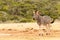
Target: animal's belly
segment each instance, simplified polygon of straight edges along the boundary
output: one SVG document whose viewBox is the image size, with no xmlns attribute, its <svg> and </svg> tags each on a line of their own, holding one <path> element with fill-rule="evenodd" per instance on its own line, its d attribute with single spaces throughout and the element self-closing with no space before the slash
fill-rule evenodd
<svg viewBox="0 0 60 40">
<path fill-rule="evenodd" d="M 42 25 L 38 27 L 41 29 L 46 29 L 46 26 Z"/>
</svg>

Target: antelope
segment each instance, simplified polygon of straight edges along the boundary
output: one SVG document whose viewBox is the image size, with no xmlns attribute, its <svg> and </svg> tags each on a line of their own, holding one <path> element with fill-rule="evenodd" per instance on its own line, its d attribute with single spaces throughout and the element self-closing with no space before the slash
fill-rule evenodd
<svg viewBox="0 0 60 40">
<path fill-rule="evenodd" d="M 50 30 L 51 24 L 53 21 L 53 20 L 50 16 L 46 15 L 45 16 L 41 16 L 41 11 L 40 13 L 37 9 L 36 11 L 33 11 L 33 20 L 36 20 L 38 25 L 39 25 L 39 29 L 43 31 L 43 32 L 46 31 L 48 32 L 46 34 L 50 33 Z M 44 27 L 46 28 L 43 28 Z"/>
</svg>

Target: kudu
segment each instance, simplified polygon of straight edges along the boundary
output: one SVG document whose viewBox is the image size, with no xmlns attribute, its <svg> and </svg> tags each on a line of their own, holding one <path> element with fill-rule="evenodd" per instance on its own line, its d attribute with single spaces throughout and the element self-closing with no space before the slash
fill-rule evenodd
<svg viewBox="0 0 60 40">
<path fill-rule="evenodd" d="M 44 31 L 46 30 L 49 34 L 50 30 L 51 25 L 50 25 L 53 20 L 50 16 L 44 15 L 46 16 L 41 16 L 41 13 L 38 11 L 33 11 L 33 19 L 35 19 L 36 20 L 38 25 L 39 25 L 39 28 Z M 42 29 L 41 29 L 41 25 L 43 25 Z M 44 26 L 45 28 L 46 29 L 43 28 Z"/>
</svg>

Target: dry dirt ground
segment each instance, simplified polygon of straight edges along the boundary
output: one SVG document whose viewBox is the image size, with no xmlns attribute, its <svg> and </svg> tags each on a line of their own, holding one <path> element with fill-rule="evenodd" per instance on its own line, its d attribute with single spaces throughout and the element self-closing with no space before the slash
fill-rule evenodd
<svg viewBox="0 0 60 40">
<path fill-rule="evenodd" d="M 39 28 L 37 24 L 35 23 L 6 23 L 2 24 L 4 23 L 0 24 L 0 40 L 60 40 L 60 21 L 58 21 L 52 24 L 50 25 L 52 25 L 50 34 L 49 35 L 44 34 L 47 33 L 45 31 L 43 36 L 42 35 L 38 35 L 42 32 L 38 30 L 40 29 Z"/>
</svg>

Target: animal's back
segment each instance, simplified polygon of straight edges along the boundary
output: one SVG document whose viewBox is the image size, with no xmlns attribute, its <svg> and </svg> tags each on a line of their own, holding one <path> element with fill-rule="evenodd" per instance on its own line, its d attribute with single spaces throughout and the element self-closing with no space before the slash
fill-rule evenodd
<svg viewBox="0 0 60 40">
<path fill-rule="evenodd" d="M 44 23 L 51 23 L 52 22 L 52 18 L 49 16 L 43 16 Z"/>
</svg>

